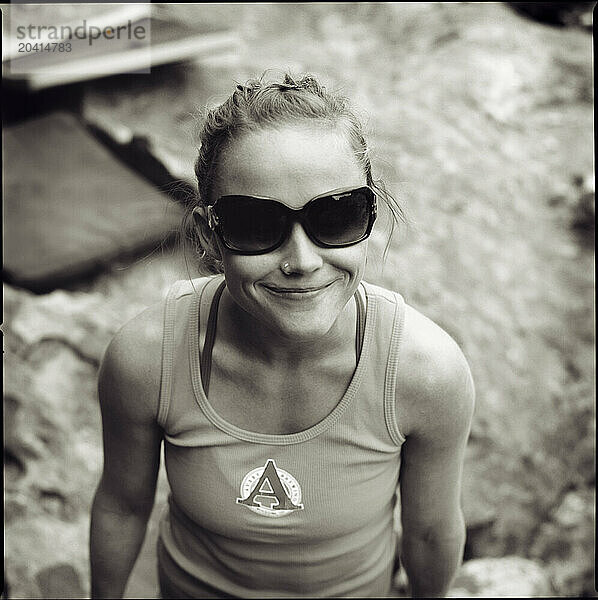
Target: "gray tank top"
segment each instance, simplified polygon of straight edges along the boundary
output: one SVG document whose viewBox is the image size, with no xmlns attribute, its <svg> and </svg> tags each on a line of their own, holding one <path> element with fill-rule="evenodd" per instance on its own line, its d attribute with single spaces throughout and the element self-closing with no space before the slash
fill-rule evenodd
<svg viewBox="0 0 598 600">
<path fill-rule="evenodd" d="M 166 300 L 165 311 L 161 395 L 158 419 L 164 430 L 166 467 L 171 488 L 170 502 L 160 524 L 161 575 L 183 593 L 193 597 L 206 597 L 206 588 L 226 595 L 248 598 L 348 596 L 376 597 L 386 594 L 390 588 L 396 541 L 393 520 L 403 438 L 397 421 L 395 384 L 405 305 L 401 295 L 364 282 L 357 291 L 366 310 L 361 335 L 357 326 L 356 342 L 361 350 L 354 374 L 342 398 L 325 418 L 306 430 L 288 434 L 266 434 L 244 430 L 223 419 L 209 403 L 203 379 L 210 369 L 200 362 L 200 337 L 204 338 L 212 301 L 224 278 L 219 276 L 175 283 Z M 201 346 L 210 349 L 209 336 Z"/>
</svg>

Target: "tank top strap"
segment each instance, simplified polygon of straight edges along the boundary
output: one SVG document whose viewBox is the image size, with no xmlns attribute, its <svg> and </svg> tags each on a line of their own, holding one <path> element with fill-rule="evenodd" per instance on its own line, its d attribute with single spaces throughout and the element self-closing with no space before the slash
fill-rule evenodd
<svg viewBox="0 0 598 600">
<path fill-rule="evenodd" d="M 376 332 L 372 345 L 372 354 L 369 358 L 369 376 L 365 379 L 372 387 L 371 398 L 383 398 L 385 428 L 393 443 L 400 447 L 406 439 L 401 432 L 397 416 L 397 395 L 401 392 L 397 391 L 397 376 L 400 354 L 400 348 L 403 335 L 405 312 L 405 302 L 402 296 L 398 293 L 370 283 L 364 282 L 368 303 L 368 318 L 374 320 Z"/>
<path fill-rule="evenodd" d="M 205 288 L 214 279 L 211 277 L 188 280 L 182 280 L 174 282 L 168 291 L 164 302 L 162 348 L 161 377 L 159 403 L 157 415 L 157 423 L 164 429 L 167 422 L 173 390 L 173 380 L 176 356 L 189 322 L 189 312 L 194 313 L 194 306 L 201 302 Z"/>
<path fill-rule="evenodd" d="M 218 310 L 220 299 L 226 285 L 225 279 L 223 280 L 216 290 L 212 299 L 206 330 L 206 334 L 202 352 L 200 358 L 200 371 L 202 384 L 206 397 L 208 396 L 211 373 L 212 356 L 212 352 L 215 339 Z"/>
<path fill-rule="evenodd" d="M 366 302 L 362 296 L 359 289 L 355 293 L 354 297 L 355 297 L 357 311 L 355 345 L 356 343 L 356 362 L 358 363 L 361 356 L 361 352 L 363 347 L 363 342 L 365 333 L 366 307 Z"/>
<path fill-rule="evenodd" d="M 177 281 L 170 288 L 166 295 L 163 322 L 161 377 L 159 404 L 157 418 L 157 423 L 164 429 L 170 404 L 175 344 L 176 299 L 183 281 Z"/>
<path fill-rule="evenodd" d="M 397 293 L 393 293 L 396 302 L 390 339 L 388 358 L 386 366 L 384 397 L 384 406 L 385 418 L 390 437 L 400 446 L 406 439 L 400 430 L 397 413 L 397 394 L 396 389 L 397 373 L 399 361 L 399 351 L 404 327 L 405 311 L 405 302 L 402 296 Z"/>
</svg>

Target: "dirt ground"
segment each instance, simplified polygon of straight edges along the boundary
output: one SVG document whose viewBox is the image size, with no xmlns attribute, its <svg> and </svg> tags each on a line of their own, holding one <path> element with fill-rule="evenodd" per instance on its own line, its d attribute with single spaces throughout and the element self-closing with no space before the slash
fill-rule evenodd
<svg viewBox="0 0 598 600">
<path fill-rule="evenodd" d="M 408 221 L 395 231 L 386 254 L 387 230 L 382 219 L 373 233 L 367 280 L 401 292 L 408 302 L 446 329 L 459 342 L 470 364 L 476 385 L 477 402 L 465 473 L 464 506 L 470 534 L 465 558 L 514 555 L 537 560 L 547 569 L 556 595 L 594 595 L 594 540 L 595 434 L 592 36 L 582 29 L 552 27 L 526 19 L 501 3 L 311 3 L 289 4 L 162 6 L 160 11 L 180 20 L 230 26 L 240 34 L 238 49 L 190 65 L 161 68 L 152 77 L 98 81 L 86 89 L 83 114 L 87 120 L 119 123 L 149 138 L 176 173 L 191 178 L 194 153 L 192 138 L 199 108 L 222 99 L 233 84 L 271 68 L 313 73 L 354 100 L 368 125 L 374 170 L 404 207 Z M 178 251 L 165 251 L 117 266 L 110 272 L 70 290 L 101 300 L 122 321 L 160 298 L 169 282 L 188 275 L 184 260 Z M 26 510 L 7 530 L 6 541 L 14 556 L 9 572 L 15 592 L 36 594 L 35 588 L 15 581 L 15 576 L 30 577 L 36 522 Z M 146 597 L 155 592 L 153 543 L 156 521 L 152 521 L 145 548 L 129 585 L 128 597 Z M 76 505 L 72 540 L 81 535 L 98 470 L 89 458 L 87 489 Z M 97 458 L 100 452 L 97 407 L 90 403 L 88 456 Z M 168 492 L 162 477 L 159 500 Z M 86 540 L 77 541 L 84 554 Z"/>
</svg>

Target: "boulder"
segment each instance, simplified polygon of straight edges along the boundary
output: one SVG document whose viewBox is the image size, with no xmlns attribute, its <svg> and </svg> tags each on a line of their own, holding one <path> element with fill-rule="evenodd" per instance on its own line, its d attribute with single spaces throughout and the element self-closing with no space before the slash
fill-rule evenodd
<svg viewBox="0 0 598 600">
<path fill-rule="evenodd" d="M 595 533 L 593 527 L 595 511 L 595 490 L 593 486 L 580 489 L 575 489 L 566 493 L 547 521 L 542 523 L 530 549 L 530 555 L 544 562 L 549 570 L 556 590 L 577 590 L 580 595 L 591 596 L 595 594 L 592 584 L 594 577 L 595 562 L 594 537 Z"/>
<path fill-rule="evenodd" d="M 81 598 L 85 597 L 79 574 L 72 565 L 63 563 L 50 566 L 38 572 L 36 576 L 36 580 L 40 589 L 43 598 Z"/>
<path fill-rule="evenodd" d="M 488 597 L 492 598 L 509 597 L 526 597 L 549 596 L 553 593 L 548 573 L 539 563 L 517 556 L 508 556 L 500 558 L 473 559 L 463 564 L 449 592 L 446 597 Z"/>
<path fill-rule="evenodd" d="M 98 365 L 111 338 L 123 323 L 163 296 L 168 284 L 183 275 L 167 260 L 153 265 L 150 278 L 146 280 L 146 266 L 139 265 L 126 271 L 126 283 L 115 284 L 116 274 L 97 279 L 92 289 L 75 291 L 58 290 L 41 296 L 4 285 L 4 394 L 5 544 L 6 549 L 5 576 L 12 598 L 84 598 L 89 592 L 88 540 L 91 504 L 102 466 L 101 421 L 96 389 Z M 156 505 L 138 572 L 143 573 L 133 581 L 133 593 L 142 598 L 157 588 L 157 581 L 150 576 L 154 567 L 158 517 L 168 492 L 168 485 L 162 470 Z"/>
<path fill-rule="evenodd" d="M 4 414 L 6 427 L 4 441 L 5 479 L 5 518 L 6 576 L 13 597 L 73 598 L 85 597 L 85 586 L 80 582 L 88 580 L 87 549 L 90 504 L 102 465 L 101 426 L 96 390 L 97 369 L 106 345 L 123 318 L 108 308 L 99 295 L 58 291 L 46 296 L 39 296 L 5 285 L 5 318 L 3 326 L 5 346 Z"/>
<path fill-rule="evenodd" d="M 98 366 L 104 352 L 111 338 L 122 323 L 141 311 L 146 306 L 142 304 L 119 305 L 107 301 L 104 294 L 79 291 L 69 292 L 61 289 L 45 295 L 37 295 L 5 284 L 4 288 L 5 304 L 5 327 L 7 331 L 7 342 L 13 345 L 18 354 L 25 357 L 29 356 L 46 343 L 59 343 L 69 348 L 83 361 Z"/>
</svg>

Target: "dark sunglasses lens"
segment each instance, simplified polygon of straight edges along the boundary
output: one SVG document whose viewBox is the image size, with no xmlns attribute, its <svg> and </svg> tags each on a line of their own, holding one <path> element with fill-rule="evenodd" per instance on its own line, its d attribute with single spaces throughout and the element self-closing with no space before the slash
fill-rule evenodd
<svg viewBox="0 0 598 600">
<path fill-rule="evenodd" d="M 310 207 L 307 218 L 312 235 L 324 244 L 332 246 L 341 246 L 361 241 L 367 234 L 370 222 L 371 210 L 374 195 L 367 187 L 342 194 L 328 196 L 315 200 Z"/>
<path fill-rule="evenodd" d="M 276 202 L 251 198 L 243 196 L 227 196 L 220 199 L 215 208 L 219 221 L 221 234 L 225 242 L 231 249 L 248 253 L 264 251 L 277 245 L 284 232 L 285 216 L 281 206 Z"/>
</svg>

